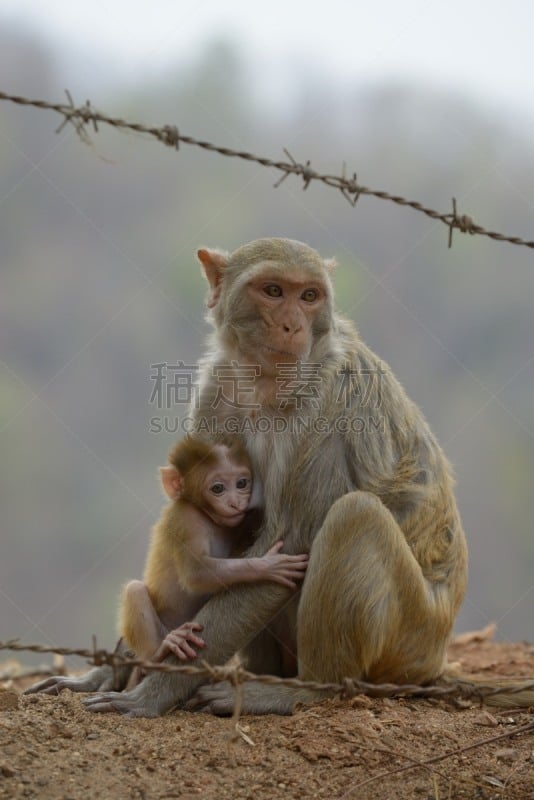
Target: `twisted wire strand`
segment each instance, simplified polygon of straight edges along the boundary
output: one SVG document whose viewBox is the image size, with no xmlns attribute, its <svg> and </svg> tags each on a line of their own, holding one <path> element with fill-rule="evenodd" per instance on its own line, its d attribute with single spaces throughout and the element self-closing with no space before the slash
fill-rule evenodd
<svg viewBox="0 0 534 800">
<path fill-rule="evenodd" d="M 86 659 L 96 666 L 108 665 L 114 668 L 124 665 L 141 667 L 145 670 L 207 677 L 214 682 L 229 680 L 235 687 L 247 682 L 258 682 L 266 685 L 308 689 L 316 691 L 322 691 L 348 698 L 363 694 L 373 697 L 403 697 L 480 699 L 495 695 L 512 695 L 534 689 L 534 680 L 508 686 L 504 685 L 497 687 L 493 685 L 476 684 L 457 678 L 452 684 L 445 683 L 437 685 L 422 686 L 414 684 L 374 684 L 346 677 L 341 683 L 327 683 L 251 673 L 238 665 L 213 666 L 202 660 L 200 667 L 191 665 L 180 666 L 168 663 L 157 663 L 129 657 L 97 647 L 96 640 L 93 636 L 93 648 L 78 648 L 54 647 L 37 644 L 24 644 L 15 639 L 0 642 L 0 649 L 18 652 L 51 653 L 64 656 L 71 655 L 79 656 Z"/>
<path fill-rule="evenodd" d="M 284 148 L 288 161 L 275 160 L 244 151 L 222 146 L 181 133 L 176 125 L 151 126 L 125 120 L 119 117 L 113 117 L 98 111 L 88 101 L 82 106 L 75 105 L 67 90 L 68 103 L 53 103 L 0 92 L 0 100 L 8 101 L 18 105 L 53 111 L 65 117 L 57 130 L 58 134 L 69 123 L 73 124 L 79 136 L 86 142 L 90 141 L 87 127 L 91 122 L 94 132 L 98 132 L 98 124 L 103 123 L 119 129 L 150 135 L 165 145 L 178 149 L 181 143 L 197 147 L 226 157 L 237 158 L 279 171 L 283 174 L 275 184 L 277 188 L 290 174 L 302 177 L 304 190 L 315 181 L 340 191 L 347 201 L 354 207 L 362 194 L 407 207 L 445 224 L 449 230 L 448 247 L 452 247 L 452 238 L 454 230 L 473 235 L 480 235 L 498 241 L 534 249 L 534 241 L 486 229 L 477 223 L 468 214 L 458 215 L 456 199 L 452 199 L 452 211 L 447 213 L 439 212 L 419 202 L 382 190 L 373 189 L 359 183 L 355 172 L 350 178 L 346 176 L 344 166 L 341 175 L 322 174 L 313 169 L 310 161 L 300 163 Z"/>
</svg>

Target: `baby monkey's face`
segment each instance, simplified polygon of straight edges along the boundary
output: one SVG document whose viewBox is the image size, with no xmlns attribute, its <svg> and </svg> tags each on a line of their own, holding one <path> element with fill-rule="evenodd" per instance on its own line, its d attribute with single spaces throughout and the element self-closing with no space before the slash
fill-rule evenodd
<svg viewBox="0 0 534 800">
<path fill-rule="evenodd" d="M 226 527 L 235 527 L 241 523 L 248 508 L 252 492 L 252 475 L 248 464 L 237 461 L 229 456 L 228 448 L 221 447 L 217 465 L 207 470 L 204 477 L 202 492 L 205 513 L 218 525 Z"/>
</svg>

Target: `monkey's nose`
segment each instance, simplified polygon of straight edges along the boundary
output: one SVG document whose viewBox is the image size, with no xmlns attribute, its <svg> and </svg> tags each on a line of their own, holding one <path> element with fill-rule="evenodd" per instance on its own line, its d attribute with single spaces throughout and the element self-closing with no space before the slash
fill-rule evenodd
<svg viewBox="0 0 534 800">
<path fill-rule="evenodd" d="M 299 324 L 301 323 L 290 324 L 286 322 L 282 325 L 284 332 L 288 334 L 293 335 L 300 332 L 302 328 L 303 327 Z"/>
</svg>

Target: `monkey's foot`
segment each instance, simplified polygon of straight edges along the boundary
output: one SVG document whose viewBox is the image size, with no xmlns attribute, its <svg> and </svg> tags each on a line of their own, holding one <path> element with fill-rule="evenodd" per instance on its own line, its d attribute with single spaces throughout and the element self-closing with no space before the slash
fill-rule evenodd
<svg viewBox="0 0 534 800">
<path fill-rule="evenodd" d="M 221 716 L 233 715 L 236 699 L 236 692 L 232 684 L 226 681 L 213 684 L 208 684 L 200 687 L 196 693 L 188 702 L 185 706 L 185 710 L 196 711 L 200 711 Z M 244 695 L 244 685 L 242 691 Z"/>
<path fill-rule="evenodd" d="M 299 695 L 300 690 L 295 690 L 289 687 L 279 686 L 266 686 L 252 681 L 243 683 L 240 689 L 241 693 L 241 713 L 258 715 L 263 714 L 274 714 L 289 715 L 293 713 L 295 703 L 301 701 L 312 701 L 317 698 L 311 696 L 304 698 Z M 237 693 L 233 685 L 226 681 L 202 686 L 185 706 L 185 710 L 198 711 L 223 716 L 233 715 Z"/>
<path fill-rule="evenodd" d="M 141 684 L 135 689 L 129 692 L 109 692 L 96 694 L 82 701 L 88 711 L 97 713 L 116 712 L 131 717 L 156 717 L 160 715 L 158 708 L 147 705 L 137 691 Z"/>
<path fill-rule="evenodd" d="M 24 691 L 24 694 L 42 693 L 46 694 L 57 695 L 66 688 L 74 692 L 81 692 L 108 691 L 114 688 L 114 676 L 112 668 L 108 666 L 105 666 L 93 669 L 83 675 L 76 678 L 61 676 L 53 676 L 43 680 L 34 684 Z"/>
</svg>

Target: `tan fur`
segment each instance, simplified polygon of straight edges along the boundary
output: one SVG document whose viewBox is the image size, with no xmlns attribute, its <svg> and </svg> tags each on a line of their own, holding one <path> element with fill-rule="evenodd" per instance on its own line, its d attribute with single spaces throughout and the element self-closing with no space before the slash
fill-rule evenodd
<svg viewBox="0 0 534 800">
<path fill-rule="evenodd" d="M 249 540 L 253 518 L 248 512 L 252 494 L 250 459 L 240 439 L 235 436 L 215 435 L 208 440 L 189 436 L 177 443 L 169 455 L 170 467 L 164 470 L 170 478 L 168 485 L 175 494 L 153 529 L 143 581 L 130 581 L 123 589 L 119 613 L 119 633 L 129 648 L 142 658 L 160 658 L 162 644 L 169 641 L 168 634 L 193 618 L 213 593 L 221 591 L 237 583 L 273 580 L 292 588 L 303 578 L 308 560 L 306 555 L 280 554 L 281 542 L 276 543 L 266 554 L 256 558 L 230 558 L 231 553 L 237 555 L 243 537 Z M 239 520 L 225 524 L 218 515 L 228 512 L 233 513 L 237 507 Z M 215 497 L 209 488 L 214 483 L 227 486 L 225 492 Z M 244 478 L 249 482 L 246 488 L 238 491 L 237 483 Z"/>
<path fill-rule="evenodd" d="M 250 476 L 250 459 L 238 437 L 217 437 L 208 441 L 196 437 L 188 436 L 176 444 L 169 455 L 170 464 L 180 478 L 180 495 L 173 498 L 163 510 L 160 518 L 153 528 L 142 582 L 132 580 L 123 589 L 119 608 L 118 625 L 119 634 L 139 657 L 151 658 L 168 632 L 194 617 L 212 591 L 226 587 L 222 577 L 218 586 L 216 577 L 219 557 L 227 558 L 240 539 L 237 530 L 216 525 L 206 514 L 206 503 L 203 494 L 207 472 L 221 463 L 221 471 L 225 466 L 221 459 L 223 455 L 234 465 Z"/>
<path fill-rule="evenodd" d="M 241 426 L 254 469 L 264 488 L 265 514 L 260 534 L 249 554 L 258 554 L 280 537 L 290 552 L 310 551 L 310 560 L 296 615 L 284 611 L 290 595 L 283 587 L 268 583 L 235 587 L 213 596 L 198 614 L 208 646 L 204 656 L 217 665 L 241 649 L 251 670 L 285 669 L 277 656 L 276 626 L 282 618 L 298 660 L 300 678 L 333 682 L 345 677 L 382 681 L 427 683 L 438 678 L 445 669 L 445 648 L 465 590 L 467 574 L 466 543 L 454 497 L 450 466 L 419 409 L 411 402 L 389 368 L 362 342 L 352 323 L 335 313 L 328 267 L 316 251 L 301 243 L 282 239 L 264 239 L 244 245 L 231 255 L 204 249 L 198 253 L 210 286 L 209 317 L 215 328 L 204 364 L 199 407 L 193 412 L 200 432 L 214 416 L 217 428 L 231 423 Z M 116 709 L 133 714 L 154 715 L 185 703 L 202 681 L 198 678 L 153 674 L 129 695 L 97 698 L 91 706 L 96 710 Z M 259 365 L 262 371 L 248 400 L 258 404 L 258 409 L 214 403 L 219 387 L 215 367 L 231 365 L 234 360 L 236 379 L 243 366 Z M 297 701 L 319 699 L 322 695 L 304 690 L 253 685 L 244 692 L 243 711 L 288 713 Z M 300 361 L 317 365 L 318 391 L 299 398 L 294 388 L 292 402 L 280 409 L 277 394 L 284 369 Z M 224 686 L 204 687 L 193 702 L 219 714 L 232 711 L 232 692 Z M 281 433 L 253 429 L 260 419 L 294 426 Z M 321 300 L 308 306 L 305 300 L 310 287 L 318 290 Z M 282 352 L 281 368 L 269 347 Z M 345 392 L 348 373 L 357 384 Z"/>
</svg>

